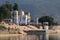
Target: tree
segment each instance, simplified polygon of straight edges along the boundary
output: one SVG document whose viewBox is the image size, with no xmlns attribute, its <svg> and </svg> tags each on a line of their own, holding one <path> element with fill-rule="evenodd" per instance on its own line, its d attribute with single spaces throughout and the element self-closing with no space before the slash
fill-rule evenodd
<svg viewBox="0 0 60 40">
<path fill-rule="evenodd" d="M 8 3 L 5 4 L 1 6 L 0 7 L 0 21 L 4 20 L 2 19 L 6 19 L 9 18 L 7 19 L 11 18 L 11 13 L 12 5 Z"/>
<path fill-rule="evenodd" d="M 50 16 L 44 16 L 40 18 L 39 19 L 39 23 L 40 21 L 43 25 L 43 22 L 48 22 L 49 24 L 49 26 L 57 24 L 54 20 L 54 18 Z"/>
<path fill-rule="evenodd" d="M 7 3 L 1 6 L 0 7 L 0 22 L 4 19 L 10 19 L 11 17 L 11 13 L 12 9 L 17 10 L 18 10 L 18 6 L 17 3 L 14 3 L 14 6 L 11 6 L 13 5 L 8 2 L 5 2 Z"/>
<path fill-rule="evenodd" d="M 0 16 L 2 19 L 11 18 L 11 14 L 10 7 L 9 9 L 7 5 L 4 5 L 0 7 Z M 8 3 L 8 5 L 9 5 L 9 4 Z"/>
<path fill-rule="evenodd" d="M 3 5 L 11 11 L 12 9 L 12 4 L 10 4 L 7 0 L 6 3 L 7 4 Z"/>
<path fill-rule="evenodd" d="M 16 3 L 14 3 L 13 10 L 18 10 L 18 4 Z"/>
</svg>

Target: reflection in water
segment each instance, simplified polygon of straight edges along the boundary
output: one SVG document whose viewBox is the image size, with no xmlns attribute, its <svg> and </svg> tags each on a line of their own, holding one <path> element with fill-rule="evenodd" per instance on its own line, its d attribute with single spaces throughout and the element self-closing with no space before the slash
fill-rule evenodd
<svg viewBox="0 0 60 40">
<path fill-rule="evenodd" d="M 58 38 L 58 35 L 50 35 L 49 38 L 49 40 L 60 40 L 60 38 Z"/>
<path fill-rule="evenodd" d="M 14 37 L 0 37 L 0 40 L 60 40 L 60 39 L 57 39 L 59 38 L 55 35 L 50 35 L 46 34 L 48 35 L 44 34 L 42 35 L 21 35 Z"/>
<path fill-rule="evenodd" d="M 43 34 L 41 35 L 27 35 L 27 40 L 49 40 L 49 35 Z"/>
<path fill-rule="evenodd" d="M 16 37 L 0 37 L 0 40 L 16 40 Z"/>
</svg>

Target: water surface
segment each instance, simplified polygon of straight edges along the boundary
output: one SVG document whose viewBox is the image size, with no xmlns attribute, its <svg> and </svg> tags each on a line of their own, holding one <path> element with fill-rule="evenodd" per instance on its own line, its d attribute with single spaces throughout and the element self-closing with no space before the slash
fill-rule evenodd
<svg viewBox="0 0 60 40">
<path fill-rule="evenodd" d="M 47 34 L 45 35 L 22 35 L 11 37 L 13 36 L 9 37 L 0 37 L 0 40 L 60 40 L 60 36 L 57 34 L 49 34 L 51 35 Z"/>
</svg>

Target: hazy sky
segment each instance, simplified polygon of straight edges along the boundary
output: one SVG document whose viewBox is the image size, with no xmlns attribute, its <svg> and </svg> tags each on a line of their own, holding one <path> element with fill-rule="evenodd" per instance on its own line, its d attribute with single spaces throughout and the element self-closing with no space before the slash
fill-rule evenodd
<svg viewBox="0 0 60 40">
<path fill-rule="evenodd" d="M 54 17 L 56 21 L 60 23 L 60 0 L 7 0 L 11 3 L 16 3 L 14 2 L 18 3 L 19 7 L 19 12 L 22 8 L 22 10 L 27 11 L 31 13 L 31 17 L 35 18 L 33 17 L 39 17 L 47 15 Z M 2 4 L 4 4 L 6 0 L 0 0 L 0 4 L 4 3 Z"/>
</svg>

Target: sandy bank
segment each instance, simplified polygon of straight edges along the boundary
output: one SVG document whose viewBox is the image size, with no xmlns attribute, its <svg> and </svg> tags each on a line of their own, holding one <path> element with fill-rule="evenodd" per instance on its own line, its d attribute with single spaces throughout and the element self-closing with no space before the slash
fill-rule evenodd
<svg viewBox="0 0 60 40">
<path fill-rule="evenodd" d="M 55 34 L 60 33 L 60 30 L 46 30 L 46 33 L 51 34 Z"/>
<path fill-rule="evenodd" d="M 0 37 L 11 37 L 12 35 L 12 37 L 16 36 L 20 36 L 22 34 L 0 34 Z"/>
</svg>

